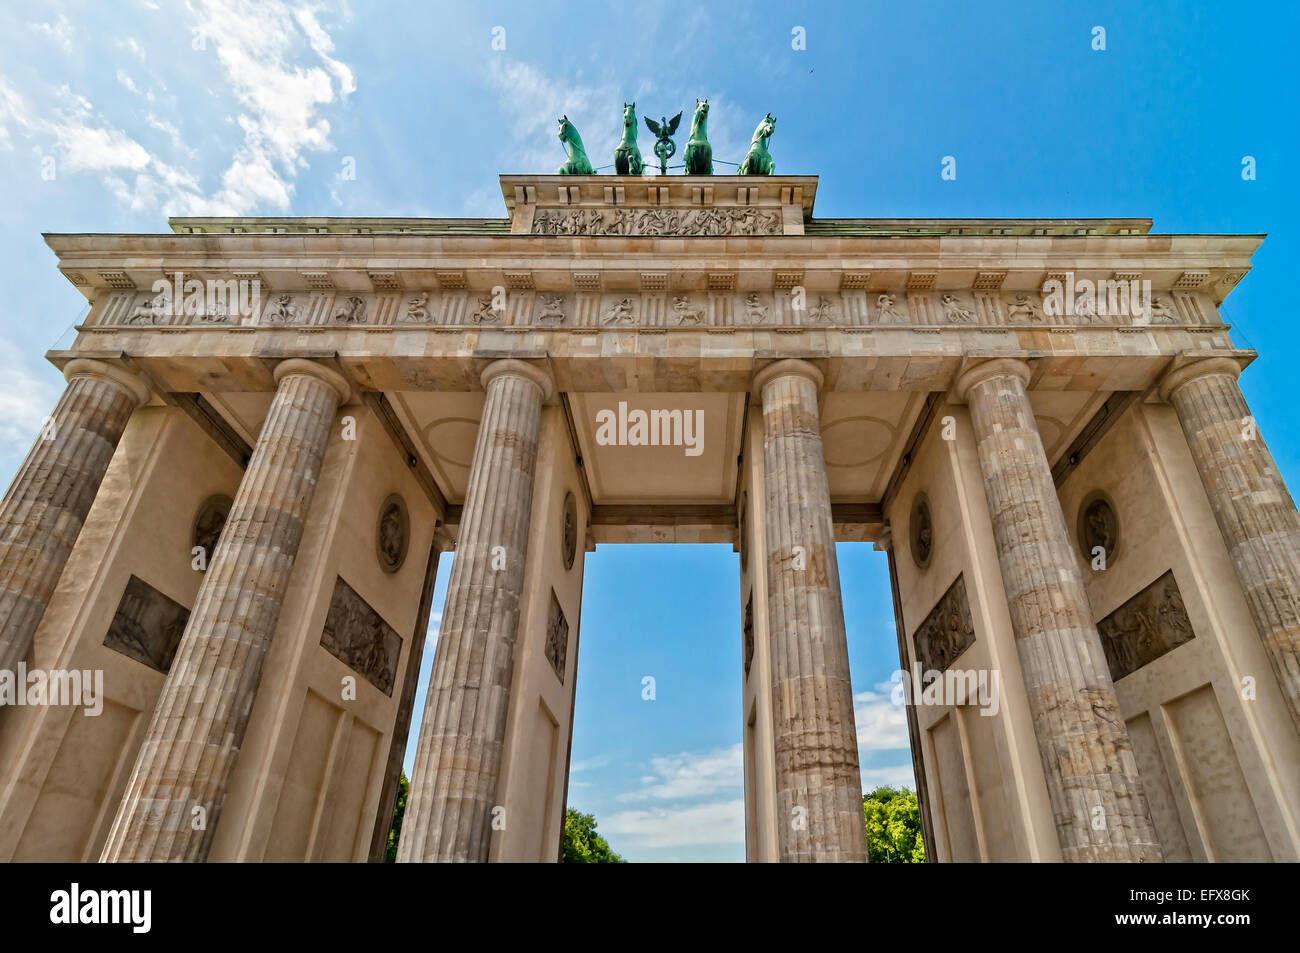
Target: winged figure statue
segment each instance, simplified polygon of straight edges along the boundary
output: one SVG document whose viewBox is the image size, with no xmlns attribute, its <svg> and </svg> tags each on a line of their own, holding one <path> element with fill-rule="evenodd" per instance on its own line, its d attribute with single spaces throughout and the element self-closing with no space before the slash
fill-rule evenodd
<svg viewBox="0 0 1300 953">
<path fill-rule="evenodd" d="M 645 120 L 648 128 L 657 138 L 654 148 L 655 155 L 659 158 L 661 174 L 666 176 L 668 159 L 675 154 L 676 147 L 671 138 L 675 133 L 679 125 L 682 115 L 681 111 L 670 120 L 663 118 L 657 123 L 647 116 Z"/>
</svg>

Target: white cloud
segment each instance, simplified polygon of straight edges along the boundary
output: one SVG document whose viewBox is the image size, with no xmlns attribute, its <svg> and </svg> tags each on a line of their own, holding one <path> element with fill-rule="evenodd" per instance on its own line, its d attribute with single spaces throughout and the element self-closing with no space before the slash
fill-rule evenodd
<svg viewBox="0 0 1300 953">
<path fill-rule="evenodd" d="M 623 101 L 617 88 L 611 84 L 592 86 L 569 77 L 553 79 L 527 63 L 497 56 L 489 60 L 488 81 L 497 94 L 499 106 L 507 121 L 503 129 L 511 141 L 510 155 L 517 168 L 503 171 L 552 171 L 564 162 L 564 150 L 559 141 L 557 120 L 566 114 L 578 131 L 593 168 L 610 162 L 618 137 L 604 134 L 619 127 L 616 113 Z"/>
<path fill-rule="evenodd" d="M 357 89 L 352 68 L 333 56 L 334 42 L 311 7 L 293 9 L 281 0 L 196 0 L 189 8 L 208 48 L 213 51 L 239 112 L 233 121 L 238 133 L 216 190 L 203 189 L 197 173 L 175 164 L 195 162 L 202 156 L 179 129 L 180 116 L 162 115 L 155 88 L 167 94 L 167 85 L 156 77 L 142 85 L 125 68 L 116 69 L 116 79 L 125 89 L 153 105 L 143 123 L 168 137 L 170 161 L 145 147 L 128 131 L 93 111 L 90 102 L 65 85 L 54 90 L 51 103 L 35 94 L 35 108 L 0 79 L 0 150 L 12 149 L 12 132 L 18 131 L 58 158 L 58 171 L 97 173 L 119 201 L 133 210 L 195 215 L 247 215 L 263 209 L 286 211 L 292 202 L 295 178 L 311 152 L 332 150 L 329 122 L 319 112 Z M 70 45 L 73 27 L 62 14 L 54 24 L 29 24 L 33 30 Z M 136 39 L 118 39 L 115 46 L 143 63 L 146 51 Z M 314 60 L 302 62 L 303 52 Z"/>
<path fill-rule="evenodd" d="M 66 53 L 70 53 L 72 49 L 72 38 L 74 31 L 73 26 L 65 14 L 60 13 L 54 23 L 29 23 L 28 27 L 37 33 L 47 37 Z"/>
<path fill-rule="evenodd" d="M 654 799 L 661 800 L 697 798 L 742 788 L 744 775 L 742 746 L 738 744 L 703 752 L 688 752 L 651 758 L 652 773 L 641 778 L 644 788 L 619 795 L 618 799 L 622 801 Z"/>
<path fill-rule="evenodd" d="M 142 45 L 133 37 L 128 36 L 117 40 L 116 45 L 119 49 L 124 49 L 140 61 L 144 62 L 146 58 L 146 53 Z"/>
<path fill-rule="evenodd" d="M 905 788 L 915 790 L 915 777 L 912 764 L 909 762 L 904 764 L 878 767 L 862 767 L 861 772 L 862 785 L 864 794 L 881 785 Z"/>
<path fill-rule="evenodd" d="M 890 682 L 877 683 L 874 689 L 854 694 L 854 711 L 859 751 L 910 749 L 905 707 L 901 704 L 895 704 L 891 697 L 894 684 Z"/>
<path fill-rule="evenodd" d="M 30 447 L 56 404 L 61 389 L 55 377 L 52 381 L 37 376 L 29 370 L 22 351 L 7 340 L 0 338 L 0 405 L 0 458 L 7 457 L 21 459 Z"/>
<path fill-rule="evenodd" d="M 744 799 L 732 799 L 680 807 L 622 811 L 599 819 L 601 833 L 617 841 L 620 847 L 663 848 L 720 844 L 740 844 L 744 842 Z"/>
</svg>

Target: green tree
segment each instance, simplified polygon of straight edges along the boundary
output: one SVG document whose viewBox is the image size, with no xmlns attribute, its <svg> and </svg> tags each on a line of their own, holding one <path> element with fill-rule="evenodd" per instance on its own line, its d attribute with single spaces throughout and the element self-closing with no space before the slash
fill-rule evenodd
<svg viewBox="0 0 1300 953">
<path fill-rule="evenodd" d="M 390 863 L 395 862 L 398 844 L 403 820 L 405 805 L 410 785 L 403 770 L 399 775 L 398 794 L 395 805 L 393 821 L 389 833 L 385 861 Z"/>
<path fill-rule="evenodd" d="M 603 837 L 596 832 L 597 823 L 593 815 L 581 813 L 571 808 L 566 808 L 564 832 L 560 861 L 566 863 L 625 863 L 624 859 L 613 851 Z"/>
<path fill-rule="evenodd" d="M 881 785 L 863 797 L 863 807 L 870 863 L 921 863 L 925 860 L 917 796 L 913 791 Z"/>
</svg>

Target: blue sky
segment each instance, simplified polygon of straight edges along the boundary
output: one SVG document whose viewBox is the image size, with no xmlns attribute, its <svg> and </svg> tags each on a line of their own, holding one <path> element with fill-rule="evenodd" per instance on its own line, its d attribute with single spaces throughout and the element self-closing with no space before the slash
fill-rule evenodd
<svg viewBox="0 0 1300 953">
<path fill-rule="evenodd" d="M 496 173 L 552 171 L 563 159 L 554 120 L 564 113 L 577 125 L 597 167 L 611 162 L 623 102 L 636 100 L 640 115 L 669 115 L 707 97 L 715 157 L 736 162 L 765 111 L 779 120 L 770 144 L 779 172 L 820 174 L 817 213 L 822 216 L 1138 216 L 1154 218 L 1154 231 L 1270 233 L 1251 272 L 1223 307 L 1237 342 L 1262 353 L 1241 384 L 1289 483 L 1300 469 L 1291 375 L 1296 346 L 1295 295 L 1285 289 L 1299 259 L 1294 46 L 1300 14 L 1294 4 L 1070 3 L 635 4 L 628 5 L 335 3 L 120 0 L 114 3 L 9 3 L 0 12 L 0 250 L 6 292 L 0 318 L 0 473 L 7 484 L 60 391 L 61 379 L 41 356 L 86 310 L 82 298 L 58 273 L 41 231 L 162 232 L 167 214 L 503 215 Z M 570 803 L 595 814 L 617 849 L 637 860 L 741 859 L 738 567 L 729 547 L 602 547 L 588 558 Z M 839 548 L 866 784 L 909 775 L 903 715 L 876 688 L 898 664 L 883 557 L 856 543 Z M 640 678 L 655 674 L 659 698 L 641 702 Z M 956 181 L 940 179 L 940 162 L 957 159 Z M 1093 27 L 1106 28 L 1106 51 L 1092 50 Z M 1240 176 L 1245 155 L 1257 161 L 1254 182 Z M 803 27 L 807 49 L 791 49 L 794 28 Z M 504 27 L 505 50 L 492 50 L 494 27 Z M 444 560 L 436 606 L 441 604 L 451 561 Z"/>
</svg>

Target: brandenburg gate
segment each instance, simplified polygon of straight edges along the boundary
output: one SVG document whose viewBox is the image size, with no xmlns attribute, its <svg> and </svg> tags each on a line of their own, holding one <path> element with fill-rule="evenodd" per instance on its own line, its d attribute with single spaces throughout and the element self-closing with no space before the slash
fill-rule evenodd
<svg viewBox="0 0 1300 953">
<path fill-rule="evenodd" d="M 102 712 L 38 703 L 0 709 L 0 860 L 374 861 L 384 853 L 407 735 L 419 736 L 398 861 L 556 861 L 567 793 L 585 555 L 601 543 L 730 542 L 737 554 L 736 672 L 742 683 L 747 856 L 753 861 L 865 861 L 862 796 L 836 542 L 868 541 L 889 554 L 900 669 L 919 679 L 907 711 L 928 856 L 938 861 L 1296 861 L 1300 856 L 1300 517 L 1237 384 L 1255 353 L 1236 347 L 1218 308 L 1247 271 L 1261 236 L 1152 234 L 1148 219 L 818 219 L 815 175 L 574 175 L 501 175 L 506 219 L 174 218 L 170 234 L 49 234 L 60 271 L 90 303 L 71 341 L 48 354 L 68 385 L 4 499 L 0 525 L 0 670 L 103 673 Z M 455 552 L 427 698 L 415 697 L 438 560 Z M 992 672 L 998 703 L 965 689 Z"/>
</svg>

